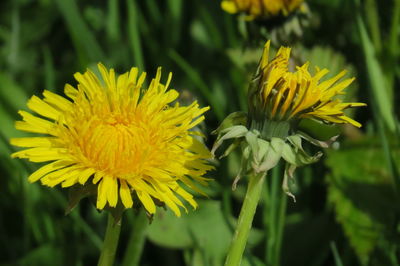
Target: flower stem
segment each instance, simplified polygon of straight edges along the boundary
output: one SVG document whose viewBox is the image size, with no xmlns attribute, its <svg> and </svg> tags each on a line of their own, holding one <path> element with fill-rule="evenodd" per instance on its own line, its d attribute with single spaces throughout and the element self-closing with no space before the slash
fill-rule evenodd
<svg viewBox="0 0 400 266">
<path fill-rule="evenodd" d="M 100 257 L 99 259 L 98 266 L 111 266 L 113 265 L 116 252 L 121 228 L 120 224 L 116 223 L 112 215 L 110 213 L 108 216 L 108 220 L 106 232 Z"/>
<path fill-rule="evenodd" d="M 122 266 L 137 266 L 140 264 L 140 260 L 146 239 L 147 228 L 149 224 L 149 221 L 144 210 L 140 210 L 134 218 L 132 231 L 125 253 L 124 257 L 122 261 Z"/>
<path fill-rule="evenodd" d="M 258 174 L 253 173 L 249 179 L 249 183 L 246 194 L 241 211 L 240 212 L 238 223 L 229 250 L 225 263 L 225 266 L 239 266 L 243 255 L 246 244 L 258 203 L 260 198 L 264 180 L 265 180 L 266 172 L 263 172 Z"/>
<path fill-rule="evenodd" d="M 271 180 L 270 190 L 267 185 L 265 186 L 267 191 L 264 194 L 266 195 L 264 203 L 264 213 L 265 227 L 267 228 L 268 236 L 266 240 L 266 245 L 265 260 L 267 263 L 267 265 L 280 265 L 280 257 L 283 233 L 285 224 L 285 219 L 287 200 L 287 195 L 285 195 L 281 187 L 280 177 L 281 169 L 280 165 L 278 165 L 272 169 L 272 175 L 269 179 Z"/>
</svg>

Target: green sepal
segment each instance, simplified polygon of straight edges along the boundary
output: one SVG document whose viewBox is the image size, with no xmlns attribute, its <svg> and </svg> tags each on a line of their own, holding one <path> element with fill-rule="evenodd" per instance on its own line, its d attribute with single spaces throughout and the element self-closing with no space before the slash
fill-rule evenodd
<svg viewBox="0 0 400 266">
<path fill-rule="evenodd" d="M 305 165 L 313 163 L 319 160 L 322 155 L 322 152 L 317 152 L 313 157 L 307 154 L 302 147 L 302 138 L 298 135 L 293 135 L 287 138 L 288 143 L 284 143 L 283 147 L 282 154 L 283 159 L 287 162 L 285 168 L 284 177 L 283 181 L 282 186 L 283 191 L 289 196 L 293 198 L 294 202 L 296 201 L 295 196 L 291 192 L 289 186 L 289 180 L 294 180 L 294 172 L 296 168 Z"/>
<path fill-rule="evenodd" d="M 311 143 L 312 144 L 319 147 L 324 148 L 328 148 L 336 141 L 339 136 L 340 135 L 336 135 L 327 140 L 324 141 L 313 138 L 305 133 L 303 132 L 299 132 L 298 134 L 304 139 Z"/>
<path fill-rule="evenodd" d="M 107 204 L 104 210 L 109 211 L 109 212 L 112 216 L 114 219 L 114 227 L 116 224 L 120 224 L 122 217 L 123 213 L 126 209 L 120 200 L 116 203 L 118 204 L 114 207 L 109 207 L 109 205 Z"/>
<path fill-rule="evenodd" d="M 221 159 L 227 156 L 240 145 L 242 141 L 239 139 L 235 139 L 227 148 L 221 156 L 217 158 Z"/>
<path fill-rule="evenodd" d="M 282 188 L 284 192 L 294 200 L 294 202 L 296 202 L 296 198 L 295 197 L 291 192 L 289 186 L 289 180 L 294 180 L 294 172 L 296 168 L 296 166 L 288 163 L 286 163 L 285 167 L 283 183 L 282 184 Z"/>
<path fill-rule="evenodd" d="M 250 170 L 249 161 L 250 154 L 251 152 L 249 146 L 242 147 L 242 152 L 241 165 L 232 185 L 232 190 L 236 190 L 236 187 L 238 182 L 241 178 L 243 175 L 243 171 L 245 176 Z"/>
<path fill-rule="evenodd" d="M 329 125 L 313 119 L 302 119 L 297 126 L 297 129 L 302 132 L 303 132 L 308 136 L 314 139 L 322 141 L 328 141 L 332 138 L 340 134 L 341 132 L 340 126 L 336 125 L 338 124 Z"/>
<path fill-rule="evenodd" d="M 288 163 L 293 165 L 297 167 L 313 163 L 317 161 L 321 158 L 322 154 L 322 152 L 318 152 L 313 156 L 308 155 L 303 149 L 301 143 L 301 137 L 298 135 L 294 135 L 289 137 L 288 138 L 289 143 L 285 143 L 282 154 L 282 156 Z"/>
<path fill-rule="evenodd" d="M 294 180 L 294 172 L 296 168 L 305 165 L 313 163 L 319 160 L 323 154 L 322 152 L 318 152 L 312 156 L 308 155 L 304 150 L 302 146 L 302 137 L 298 134 L 287 137 L 288 142 L 284 144 L 283 150 L 282 152 L 282 156 L 286 162 L 284 177 L 283 181 L 282 186 L 283 191 L 289 196 L 293 198 L 294 202 L 296 201 L 295 196 L 291 192 L 289 186 L 289 180 Z"/>
<path fill-rule="evenodd" d="M 218 128 L 211 132 L 211 134 L 220 136 L 222 132 L 223 131 L 228 128 L 239 125 L 246 126 L 247 122 L 247 115 L 245 112 L 239 111 L 238 112 L 234 112 L 228 115 L 222 122 L 219 126 Z"/>
<path fill-rule="evenodd" d="M 68 203 L 67 207 L 65 211 L 65 215 L 68 215 L 79 203 L 83 198 L 89 197 L 97 195 L 97 185 L 90 183 L 84 185 L 78 184 L 77 184 L 71 187 L 68 191 Z"/>
<path fill-rule="evenodd" d="M 269 144 L 263 157 L 262 163 L 258 166 L 255 170 L 257 173 L 270 170 L 271 169 L 277 165 L 282 156 L 283 148 L 285 144 L 284 140 L 280 138 L 272 138 L 270 142 L 269 142 L 262 140 L 263 141 Z"/>
<path fill-rule="evenodd" d="M 251 131 L 248 131 L 245 136 L 246 141 L 250 147 L 251 153 L 253 156 L 253 160 L 257 162 L 255 163 L 259 163 L 260 160 L 259 147 L 263 147 L 263 145 L 259 140 L 258 135 L 259 137 L 259 132 L 255 130 Z"/>
<path fill-rule="evenodd" d="M 245 136 L 248 131 L 248 130 L 245 126 L 240 125 L 234 126 L 221 130 L 218 137 L 212 148 L 211 153 L 215 155 L 215 151 L 221 146 L 224 141 L 225 140 L 235 138 L 240 138 Z"/>
</svg>

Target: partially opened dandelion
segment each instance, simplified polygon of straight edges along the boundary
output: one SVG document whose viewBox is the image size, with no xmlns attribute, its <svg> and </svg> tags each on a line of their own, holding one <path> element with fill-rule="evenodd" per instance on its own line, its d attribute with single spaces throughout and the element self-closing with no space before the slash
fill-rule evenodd
<svg viewBox="0 0 400 266">
<path fill-rule="evenodd" d="M 170 208 L 178 217 L 182 214 L 180 208 L 187 209 L 181 199 L 186 201 L 196 209 L 197 205 L 188 188 L 201 192 L 196 183 L 206 185 L 208 180 L 202 176 L 212 168 L 207 161 L 212 155 L 197 138 L 203 134 L 191 130 L 205 119 L 203 115 L 209 107 L 199 108 L 197 101 L 187 106 L 181 106 L 177 103 L 170 105 L 180 94 L 176 91 L 168 88 L 171 78 L 171 73 L 165 85 L 161 83 L 161 67 L 147 89 L 142 89 L 146 74 L 139 75 L 138 69 L 134 68 L 117 78 L 113 69 L 108 70 L 100 63 L 98 67 L 103 80 L 99 80 L 93 72 L 89 70 L 83 74 L 76 73 L 74 77 L 78 82 L 77 88 L 67 84 L 64 91 L 68 99 L 48 91 L 43 92 L 44 99 L 34 96 L 28 102 L 28 106 L 36 115 L 23 111 L 19 112 L 24 120 L 16 122 L 16 129 L 41 134 L 36 137 L 18 138 L 10 139 L 13 145 L 28 148 L 11 154 L 14 157 L 25 158 L 33 162 L 49 162 L 28 177 L 29 182 L 40 181 L 45 185 L 52 187 L 61 184 L 62 187 L 81 186 L 92 184 L 97 184 L 97 200 L 96 207 L 101 210 L 106 207 L 115 208 L 120 201 L 123 207 L 132 208 L 134 199 L 138 199 L 150 215 L 156 212 L 156 202 L 161 202 Z"/>
<path fill-rule="evenodd" d="M 248 19 L 264 18 L 272 16 L 283 15 L 287 15 L 297 9 L 302 4 L 303 0 L 222 0 L 221 5 L 222 9 L 231 14 L 242 13 L 246 14 Z"/>
<path fill-rule="evenodd" d="M 273 59 L 269 60 L 270 41 L 265 44 L 262 57 L 256 74 L 249 87 L 248 96 L 249 109 L 247 114 L 240 112 L 230 114 L 216 131 L 218 137 L 213 149 L 213 153 L 225 141 L 231 139 L 235 140 L 224 153 L 224 157 L 236 147 L 241 145 L 243 158 L 241 169 L 235 181 L 234 186 L 243 173 L 249 175 L 249 183 L 247 193 L 243 204 L 234 238 L 225 265 L 239 265 L 248 235 L 267 171 L 276 166 L 282 157 L 286 163 L 283 181 L 283 188 L 286 193 L 294 198 L 293 194 L 289 191 L 288 179 L 293 177 L 293 173 L 296 167 L 315 162 L 321 157 L 322 153 L 318 153 L 313 156 L 308 155 L 302 148 L 302 139 L 306 139 L 312 143 L 326 148 L 331 140 L 322 140 L 314 139 L 298 128 L 299 124 L 302 120 L 307 119 L 332 124 L 342 124 L 347 123 L 360 128 L 361 124 L 345 115 L 344 110 L 353 107 L 365 106 L 365 103 L 346 103 L 336 96 L 344 94 L 344 89 L 352 83 L 354 78 L 339 80 L 345 75 L 346 71 L 341 72 L 332 78 L 320 81 L 328 72 L 329 70 L 316 68 L 316 72 L 313 76 L 308 70 L 309 62 L 299 67 L 293 72 L 289 71 L 290 48 L 281 47 Z"/>
</svg>

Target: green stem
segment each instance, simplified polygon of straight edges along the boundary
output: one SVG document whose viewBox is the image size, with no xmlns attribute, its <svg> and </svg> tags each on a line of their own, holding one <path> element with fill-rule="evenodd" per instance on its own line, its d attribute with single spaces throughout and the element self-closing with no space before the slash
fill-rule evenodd
<svg viewBox="0 0 400 266">
<path fill-rule="evenodd" d="M 134 218 L 133 226 L 131 235 L 125 253 L 122 263 L 123 266 L 138 266 L 140 261 L 141 256 L 144 246 L 146 238 L 146 229 L 149 223 L 148 219 L 144 210 L 140 210 L 138 214 Z"/>
<path fill-rule="evenodd" d="M 106 232 L 102 249 L 98 264 L 98 266 L 109 266 L 113 265 L 116 252 L 121 228 L 120 224 L 116 223 L 112 215 L 110 213 L 108 216 L 108 220 Z"/>
<path fill-rule="evenodd" d="M 331 241 L 330 244 L 331 250 L 334 258 L 335 264 L 337 266 L 343 266 L 342 260 L 338 251 L 336 245 L 334 241 Z"/>
<path fill-rule="evenodd" d="M 273 265 L 280 265 L 281 249 L 284 230 L 285 225 L 286 215 L 287 199 L 288 197 L 281 189 L 280 194 L 280 202 L 278 220 L 277 225 L 277 234 L 276 243 L 275 254 L 276 264 Z"/>
<path fill-rule="evenodd" d="M 269 227 L 270 229 L 270 218 L 271 212 L 270 214 L 271 204 L 270 206 L 272 196 L 270 190 L 270 188 L 268 182 L 265 182 L 265 190 L 263 194 L 263 198 L 264 202 L 263 207 L 263 215 L 264 229 L 266 234 L 265 241 L 265 256 L 264 261 L 265 261 L 267 265 L 269 261 L 269 245 L 270 239 L 271 237 Z M 276 167 L 271 170 L 273 170 L 272 175 L 272 179 L 274 176 L 274 171 Z"/>
<path fill-rule="evenodd" d="M 395 0 L 394 2 L 392 20 L 390 32 L 389 44 L 390 56 L 394 57 L 398 55 L 398 34 L 400 23 L 400 0 Z"/>
<path fill-rule="evenodd" d="M 239 266 L 242 258 L 252 223 L 256 210 L 261 194 L 263 187 L 263 183 L 265 179 L 266 174 L 265 172 L 256 174 L 253 173 L 250 177 L 249 183 L 246 194 L 240 214 L 238 222 L 233 239 L 232 240 L 227 257 L 225 262 L 225 266 Z"/>
<path fill-rule="evenodd" d="M 266 259 L 267 265 L 274 265 L 273 263 L 275 260 L 276 255 L 275 252 L 277 232 L 277 219 L 279 203 L 278 194 L 278 189 L 279 185 L 278 178 L 278 166 L 272 169 L 272 178 L 270 178 L 271 182 L 270 193 L 270 200 L 268 203 L 268 209 L 264 215 L 265 219 L 268 219 L 268 230 L 267 245 Z"/>
<path fill-rule="evenodd" d="M 267 265 L 280 265 L 280 256 L 285 220 L 287 200 L 287 195 L 284 194 L 281 186 L 280 177 L 281 169 L 280 165 L 278 165 L 272 169 L 271 186 L 270 191 L 264 194 L 271 193 L 266 202 L 265 200 L 264 218 L 268 234 L 266 241 L 266 245 L 265 260 L 267 263 Z"/>
</svg>

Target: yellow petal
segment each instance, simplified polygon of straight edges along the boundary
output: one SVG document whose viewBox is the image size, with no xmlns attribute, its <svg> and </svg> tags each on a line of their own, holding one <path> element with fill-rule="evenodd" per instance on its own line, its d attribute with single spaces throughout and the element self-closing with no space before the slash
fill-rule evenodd
<svg viewBox="0 0 400 266">
<path fill-rule="evenodd" d="M 56 161 L 51 163 L 50 163 L 43 166 L 34 172 L 28 177 L 28 181 L 31 183 L 35 182 L 47 174 L 54 171 L 71 165 L 73 163 L 66 161 Z"/>
<path fill-rule="evenodd" d="M 47 90 L 44 90 L 43 95 L 45 97 L 44 100 L 45 101 L 50 104 L 54 107 L 60 110 L 65 111 L 70 110 L 68 109 L 72 108 L 72 103 L 65 98 Z"/>
<path fill-rule="evenodd" d="M 28 137 L 26 138 L 11 138 L 10 140 L 10 144 L 20 147 L 50 147 L 56 144 L 57 139 L 52 137 Z"/>
<path fill-rule="evenodd" d="M 117 205 L 118 199 L 118 184 L 116 178 L 108 176 L 104 176 L 103 179 L 104 186 L 106 187 L 107 195 L 107 200 L 110 206 L 110 207 L 114 207 Z"/>
<path fill-rule="evenodd" d="M 125 180 L 120 179 L 120 194 L 121 200 L 123 204 L 126 208 L 131 208 L 133 205 L 132 196 L 131 198 L 131 193 L 130 189 Z"/>
<path fill-rule="evenodd" d="M 57 120 L 60 116 L 60 112 L 36 96 L 32 96 L 29 100 L 27 104 L 27 105 L 31 110 L 44 117 L 51 118 L 49 119 Z"/>
<path fill-rule="evenodd" d="M 48 186 L 53 187 L 59 184 L 69 178 L 76 175 L 79 171 L 81 171 L 80 167 L 76 165 L 72 165 L 72 166 L 61 169 L 50 173 L 45 176 L 41 179 L 42 184 Z"/>
<path fill-rule="evenodd" d="M 156 207 L 152 198 L 146 192 L 142 191 L 136 191 L 136 193 L 139 199 L 142 203 L 145 208 L 150 214 L 154 214 L 156 211 Z"/>
<path fill-rule="evenodd" d="M 97 200 L 96 204 L 96 208 L 101 210 L 104 208 L 107 201 L 107 187 L 103 184 L 105 184 L 105 182 L 103 178 L 99 183 L 98 187 Z"/>
<path fill-rule="evenodd" d="M 80 174 L 85 170 L 81 169 L 79 169 L 65 175 L 64 176 L 64 180 L 61 185 L 63 188 L 72 186 L 78 183 L 78 181 Z"/>
<path fill-rule="evenodd" d="M 83 185 L 84 184 L 85 184 L 89 177 L 93 175 L 96 171 L 96 170 L 92 168 L 88 168 L 86 169 L 80 173 L 79 178 L 79 183 Z"/>
<path fill-rule="evenodd" d="M 52 148 L 38 147 L 34 147 L 36 148 L 32 148 L 16 152 L 11 155 L 14 158 L 26 158 L 33 162 L 42 162 L 51 161 L 68 158 L 67 153 L 67 149 L 63 148 Z"/>
<path fill-rule="evenodd" d="M 27 112 L 23 111 L 19 111 L 18 113 L 23 117 L 23 120 L 27 123 L 24 123 L 17 121 L 16 126 L 17 129 L 20 130 L 37 133 L 42 133 L 46 134 L 55 135 L 54 129 L 54 125 L 53 123 L 49 121 L 35 116 Z"/>
<path fill-rule="evenodd" d="M 194 209 L 196 209 L 198 205 L 197 204 L 195 200 L 194 202 L 193 196 L 194 195 L 192 195 L 186 191 L 181 187 L 179 187 L 174 191 L 178 194 L 188 202 L 189 202 Z"/>
<path fill-rule="evenodd" d="M 73 100 L 75 100 L 78 96 L 78 90 L 71 86 L 72 85 L 66 84 L 64 88 L 64 91 L 65 95 L 66 95 Z"/>
<path fill-rule="evenodd" d="M 236 5 L 233 1 L 227 0 L 225 0 L 221 2 L 221 8 L 225 11 L 229 13 L 234 14 L 238 12 L 238 10 Z"/>
</svg>

